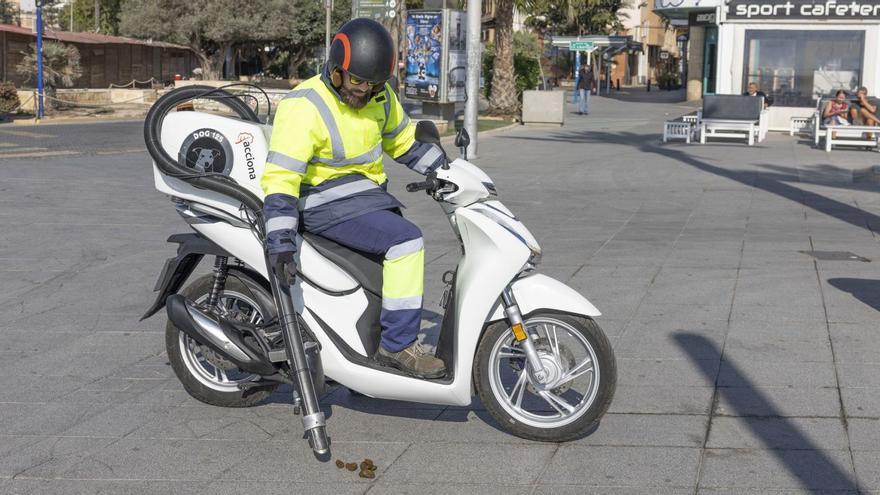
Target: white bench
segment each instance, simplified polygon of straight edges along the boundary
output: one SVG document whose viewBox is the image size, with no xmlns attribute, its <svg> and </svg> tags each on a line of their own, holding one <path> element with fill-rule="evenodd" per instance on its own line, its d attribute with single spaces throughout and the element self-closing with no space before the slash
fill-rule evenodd
<svg viewBox="0 0 880 495">
<path fill-rule="evenodd" d="M 825 152 L 831 152 L 833 146 L 845 146 L 878 147 L 878 140 L 880 140 L 880 127 L 869 126 L 833 125 L 826 125 L 824 130 Z M 832 136 L 836 133 L 836 137 Z"/>
<path fill-rule="evenodd" d="M 705 144 L 708 138 L 720 138 L 741 139 L 745 138 L 750 146 L 754 145 L 756 135 L 760 135 L 758 123 L 750 121 L 715 119 L 703 119 L 700 131 L 700 143 Z"/>
<path fill-rule="evenodd" d="M 768 112 L 763 108 L 764 98 L 744 95 L 705 95 L 703 102 L 702 115 L 699 126 L 701 144 L 705 144 L 709 138 L 745 139 L 750 147 L 754 144 L 756 140 L 760 142 L 766 137 L 768 128 Z"/>
<path fill-rule="evenodd" d="M 684 140 L 688 145 L 691 141 L 693 134 L 694 125 L 692 123 L 683 121 L 668 121 L 664 123 L 663 140 L 664 144 L 669 141 L 667 140 L 678 139 Z"/>
<path fill-rule="evenodd" d="M 810 130 L 811 128 L 813 117 L 791 117 L 790 122 L 790 127 L 789 132 L 790 136 L 794 136 L 797 133 L 803 132 L 806 130 Z"/>
</svg>

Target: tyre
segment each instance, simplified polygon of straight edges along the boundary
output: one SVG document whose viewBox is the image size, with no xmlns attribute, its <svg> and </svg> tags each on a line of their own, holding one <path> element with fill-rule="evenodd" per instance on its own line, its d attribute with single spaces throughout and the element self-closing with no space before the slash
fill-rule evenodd
<svg viewBox="0 0 880 495">
<path fill-rule="evenodd" d="M 515 338 L 507 321 L 494 323 L 487 328 L 478 346 L 474 366 L 474 377 L 479 397 L 488 411 L 505 430 L 518 437 L 537 441 L 564 442 L 584 436 L 595 427 L 610 405 L 616 386 L 616 363 L 610 343 L 598 325 L 590 318 L 548 311 L 529 315 L 524 322 L 548 376 L 543 384 L 536 380 L 526 358 L 525 352 Z"/>
<path fill-rule="evenodd" d="M 259 380 L 260 376 L 239 370 L 234 364 L 222 358 L 206 346 L 201 345 L 180 330 L 170 320 L 166 327 L 166 351 L 173 370 L 189 395 L 204 403 L 225 407 L 248 407 L 256 405 L 268 397 L 275 388 L 261 387 L 243 391 L 238 387 L 240 383 Z M 231 270 L 224 289 L 219 295 L 218 306 L 225 310 L 225 317 L 255 324 L 274 317 L 275 311 L 271 295 L 256 281 L 243 272 Z M 197 279 L 179 293 L 197 304 L 207 302 L 213 283 L 213 275 L 206 275 Z"/>
</svg>

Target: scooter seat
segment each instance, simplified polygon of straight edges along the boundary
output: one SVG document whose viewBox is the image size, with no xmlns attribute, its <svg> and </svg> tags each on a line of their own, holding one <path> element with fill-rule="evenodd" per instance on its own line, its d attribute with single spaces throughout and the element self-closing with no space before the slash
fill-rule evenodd
<svg viewBox="0 0 880 495">
<path fill-rule="evenodd" d="M 322 255 L 337 265 L 355 279 L 366 290 L 381 297 L 383 280 L 383 257 L 381 256 L 350 249 L 331 240 L 309 232 L 302 232 L 303 239 L 311 245 Z"/>
</svg>

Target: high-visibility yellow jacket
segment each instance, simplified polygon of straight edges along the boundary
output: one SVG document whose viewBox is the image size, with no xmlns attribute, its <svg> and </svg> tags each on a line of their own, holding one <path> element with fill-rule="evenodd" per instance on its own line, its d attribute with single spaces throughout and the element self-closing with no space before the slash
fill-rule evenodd
<svg viewBox="0 0 880 495">
<path fill-rule="evenodd" d="M 309 78 L 294 89 L 280 102 L 275 116 L 267 161 L 260 183 L 266 194 L 264 205 L 268 249 L 271 254 L 295 250 L 294 236 L 301 213 L 304 229 L 317 233 L 335 224 L 372 211 L 397 208 L 403 206 L 386 191 L 386 176 L 382 162 L 383 152 L 417 172 L 424 175 L 439 166 L 442 160 L 442 152 L 435 146 L 415 141 L 415 128 L 388 84 L 361 109 L 353 109 L 342 102 L 325 74 Z"/>
</svg>

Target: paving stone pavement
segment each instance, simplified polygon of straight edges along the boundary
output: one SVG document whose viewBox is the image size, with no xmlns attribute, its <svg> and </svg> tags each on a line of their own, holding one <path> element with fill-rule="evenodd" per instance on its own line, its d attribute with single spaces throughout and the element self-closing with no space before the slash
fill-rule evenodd
<svg viewBox="0 0 880 495">
<path fill-rule="evenodd" d="M 376 479 L 370 482 L 313 459 L 283 390 L 251 409 L 220 409 L 190 399 L 174 377 L 164 354 L 164 317 L 136 321 L 153 299 L 151 289 L 164 259 L 175 251 L 164 239 L 186 229 L 166 198 L 154 191 L 146 154 L 141 150 L 139 122 L 29 128 L 30 137 L 0 132 L 4 153 L 39 142 L 47 155 L 0 160 L 0 493 L 410 493 L 613 494 L 880 493 L 880 247 L 874 231 L 880 227 L 879 188 L 860 173 L 880 160 L 874 152 L 814 150 L 807 139 L 774 134 L 752 149 L 740 143 L 660 144 L 661 122 L 690 110 L 675 103 L 637 103 L 594 97 L 591 116 L 568 115 L 565 127 L 514 128 L 482 139 L 477 163 L 495 179 L 504 202 L 529 226 L 545 250 L 541 270 L 581 290 L 604 314 L 598 321 L 612 339 L 619 366 L 617 393 L 608 414 L 593 434 L 563 445 L 528 442 L 502 432 L 477 401 L 469 409 L 375 400 L 334 387 L 326 399 L 335 458 L 372 458 L 379 467 Z M 423 196 L 402 192 L 410 172 L 390 163 L 393 192 L 408 205 L 406 214 L 423 228 L 427 247 L 426 319 L 436 321 L 443 272 L 456 263 L 457 245 L 437 207 Z M 871 262 L 818 260 L 804 253 L 811 251 L 851 251 Z M 75 156 L 50 155 L 65 148 L 78 150 Z"/>
</svg>

